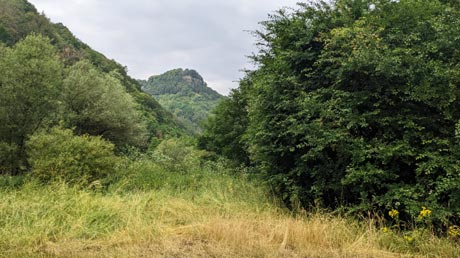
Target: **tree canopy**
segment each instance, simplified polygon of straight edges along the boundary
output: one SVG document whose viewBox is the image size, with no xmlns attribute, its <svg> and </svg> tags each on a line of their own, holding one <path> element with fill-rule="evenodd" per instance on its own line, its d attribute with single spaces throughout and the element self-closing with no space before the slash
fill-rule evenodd
<svg viewBox="0 0 460 258">
<path fill-rule="evenodd" d="M 28 135 L 32 134 L 41 127 L 53 122 L 57 118 L 59 94 L 62 88 L 63 68 L 56 51 L 50 44 L 48 39 L 33 34 L 11 48 L 4 47 L 0 49 L 0 135 L 1 148 L 0 167 L 15 170 L 24 165 L 25 153 L 25 143 Z"/>
<path fill-rule="evenodd" d="M 405 0 L 395 1 L 337 0 L 330 3 L 301 4 L 296 11 L 282 10 L 272 15 L 268 21 L 262 23 L 263 29 L 255 32 L 260 50 L 253 58 L 259 68 L 248 74 L 244 81 L 247 104 L 239 109 L 247 111 L 247 127 L 239 131 L 238 139 L 244 139 L 245 150 L 250 154 L 251 163 L 256 166 L 288 204 L 306 207 L 313 205 L 334 208 L 345 206 L 355 211 L 388 210 L 396 207 L 403 212 L 401 216 L 415 217 L 423 204 L 439 211 L 439 219 L 460 218 L 460 165 L 459 161 L 460 77 L 460 32 L 458 28 L 459 8 L 455 1 L 435 1 Z M 219 117 L 210 121 L 205 134 L 207 139 L 225 139 L 224 131 L 215 129 L 225 116 L 229 116 L 234 109 L 221 107 Z M 233 146 L 241 144 L 228 140 L 218 148 L 223 152 L 226 144 Z M 240 100 L 240 96 L 231 96 L 230 102 L 236 105 Z M 229 131 L 237 131 L 237 123 Z"/>
<path fill-rule="evenodd" d="M 136 104 L 132 96 L 127 93 L 121 84 L 116 74 L 104 74 L 98 71 L 87 61 L 81 61 L 69 68 L 68 74 L 63 83 L 63 98 L 65 118 L 69 127 L 75 127 L 78 134 L 82 134 L 99 135 L 119 145 L 129 144 L 134 145 L 141 146 L 146 143 L 146 134 L 145 125 L 142 124 L 140 115 L 136 108 Z"/>
<path fill-rule="evenodd" d="M 142 114 L 142 119 L 147 125 L 149 138 L 154 138 L 160 135 L 169 135 L 176 136 L 184 133 L 184 129 L 182 125 L 176 121 L 171 113 L 167 111 L 150 95 L 142 91 L 139 83 L 128 75 L 125 67 L 113 60 L 109 59 L 102 54 L 96 51 L 74 36 L 70 30 L 60 23 L 53 24 L 44 14 L 38 13 L 35 7 L 26 0 L 0 0 L 0 42 L 5 44 L 6 46 L 11 47 L 31 34 L 41 35 L 49 39 L 49 41 L 54 47 L 60 59 L 66 67 L 71 66 L 81 61 L 85 60 L 92 64 L 99 72 L 106 73 L 116 72 L 118 80 L 125 89 L 133 98 Z"/>
<path fill-rule="evenodd" d="M 95 136 L 101 136 L 115 144 L 119 149 L 127 145 L 139 147 L 144 147 L 148 146 L 146 126 L 141 117 L 141 112 L 133 98 L 122 85 L 118 73 L 104 73 L 99 71 L 87 61 L 81 61 L 66 69 L 55 48 L 48 38 L 38 35 L 30 35 L 10 48 L 6 47 L 0 47 L 0 173 L 19 173 L 27 168 L 25 145 L 29 137 L 40 130 L 46 130 L 59 123 L 64 124 L 68 128 L 75 129 L 75 133 L 81 135 L 87 134 Z"/>
</svg>

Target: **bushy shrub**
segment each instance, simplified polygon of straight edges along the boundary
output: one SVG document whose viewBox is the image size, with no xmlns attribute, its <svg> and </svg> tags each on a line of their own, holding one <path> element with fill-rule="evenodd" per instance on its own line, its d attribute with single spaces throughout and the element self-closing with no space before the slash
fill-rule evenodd
<svg viewBox="0 0 460 258">
<path fill-rule="evenodd" d="M 32 135 L 28 141 L 26 146 L 29 163 L 31 167 L 31 176 L 45 182 L 56 180 L 62 180 L 68 183 L 86 185 L 94 182 L 98 180 L 104 181 L 110 174 L 115 172 L 119 159 L 114 153 L 114 145 L 104 140 L 100 137 L 95 137 L 86 135 L 80 136 L 74 135 L 72 130 L 56 127 L 47 132 L 43 131 Z"/>
<path fill-rule="evenodd" d="M 154 152 L 154 156 L 158 163 L 167 169 L 172 171 L 183 172 L 193 170 L 199 168 L 200 164 L 200 157 L 202 154 L 202 152 L 197 150 L 192 146 L 188 144 L 183 140 L 173 138 L 162 141 L 157 147 Z"/>
<path fill-rule="evenodd" d="M 205 147 L 225 155 L 226 150 L 240 147 L 249 153 L 251 161 L 285 202 L 293 208 L 300 204 L 304 207 L 321 206 L 331 209 L 349 207 L 352 211 L 363 214 L 376 211 L 387 214 L 393 208 L 400 212 L 399 219 L 407 222 L 418 217 L 422 206 L 433 210 L 432 218 L 441 221 L 460 222 L 460 151 L 458 123 L 460 119 L 460 48 L 457 40 L 460 36 L 454 21 L 460 14 L 460 9 L 450 1 L 361 1 L 333 0 L 301 5 L 298 11 L 279 11 L 262 24 L 263 29 L 256 32 L 261 50 L 252 58 L 257 64 L 257 70 L 248 73 L 240 87 L 246 88 L 243 98 L 231 95 L 228 106 L 216 113 L 215 121 L 205 134 Z M 234 110 L 248 123 L 225 123 L 236 117 Z M 234 132 L 234 137 L 228 137 L 228 132 Z"/>
</svg>

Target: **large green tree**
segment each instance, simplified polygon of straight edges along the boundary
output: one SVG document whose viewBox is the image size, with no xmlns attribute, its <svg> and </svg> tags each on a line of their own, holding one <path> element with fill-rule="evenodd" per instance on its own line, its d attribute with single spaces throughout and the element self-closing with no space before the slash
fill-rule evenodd
<svg viewBox="0 0 460 258">
<path fill-rule="evenodd" d="M 299 203 L 306 207 L 318 203 L 331 208 L 347 205 L 361 211 L 395 209 L 402 211 L 402 216 L 416 216 L 422 204 L 437 209 L 440 218 L 460 217 L 460 162 L 459 136 L 460 98 L 460 32 L 457 27 L 460 10 L 453 1 L 400 0 L 396 1 L 336 0 L 331 3 L 302 4 L 298 11 L 279 11 L 263 24 L 263 29 L 257 32 L 260 51 L 253 58 L 259 67 L 250 74 L 250 90 L 246 91 L 248 123 L 243 135 L 251 160 L 273 185 L 287 203 Z M 219 132 L 212 137 L 224 137 Z"/>
<path fill-rule="evenodd" d="M 0 48 L 0 149 L 1 153 L 0 160 L 0 170 L 12 170 L 17 172 L 19 168 L 25 166 L 25 147 L 26 137 L 45 125 L 54 121 L 57 117 L 58 101 L 62 83 L 62 66 L 55 49 L 50 43 L 48 39 L 37 35 L 31 35 L 11 48 Z"/>
<path fill-rule="evenodd" d="M 87 61 L 80 61 L 68 69 L 68 74 L 64 80 L 63 93 L 64 117 L 69 127 L 74 127 L 77 134 L 88 134 L 98 136 L 102 136 L 119 146 L 127 145 L 146 146 L 146 133 L 145 125 L 141 122 L 141 118 L 134 99 L 129 95 L 121 84 L 116 73 L 101 73 Z"/>
</svg>

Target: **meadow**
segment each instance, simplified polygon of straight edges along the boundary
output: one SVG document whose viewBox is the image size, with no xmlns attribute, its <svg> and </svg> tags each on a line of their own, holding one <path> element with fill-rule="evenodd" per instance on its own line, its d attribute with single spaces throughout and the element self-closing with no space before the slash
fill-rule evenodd
<svg viewBox="0 0 460 258">
<path fill-rule="evenodd" d="M 0 185 L 0 257 L 460 257 L 460 249 L 455 238 L 438 237 L 424 229 L 406 232 L 380 226 L 375 217 L 357 219 L 350 216 L 343 216 L 318 210 L 307 211 L 301 210 L 294 212 L 284 208 L 270 193 L 270 189 L 244 169 L 228 168 L 223 162 L 210 162 L 186 171 L 173 171 L 152 160 L 141 158 L 129 162 L 123 168 L 126 174 L 115 183 L 103 187 L 97 181 L 88 186 L 69 185 L 58 181 L 44 185 L 33 178 L 21 177 L 2 177 Z"/>
</svg>

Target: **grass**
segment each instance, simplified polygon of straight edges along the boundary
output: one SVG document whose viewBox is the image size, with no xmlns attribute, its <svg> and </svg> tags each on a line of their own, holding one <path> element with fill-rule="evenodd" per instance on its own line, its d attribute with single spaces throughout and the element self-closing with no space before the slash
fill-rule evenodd
<svg viewBox="0 0 460 258">
<path fill-rule="evenodd" d="M 419 232 L 411 242 L 400 233 L 383 231 L 375 227 L 373 221 L 363 222 L 323 213 L 299 214 L 295 216 L 278 207 L 261 184 L 242 175 L 231 175 L 222 168 L 217 167 L 183 173 L 166 171 L 152 162 L 143 160 L 133 163 L 126 170 L 130 171 L 125 179 L 105 190 L 84 189 L 56 183 L 44 186 L 32 181 L 10 187 L 3 186 L 0 190 L 0 257 L 460 257 L 460 249 L 453 240 L 438 238 L 427 232 Z M 11 179 L 1 179 L 5 182 Z"/>
</svg>

